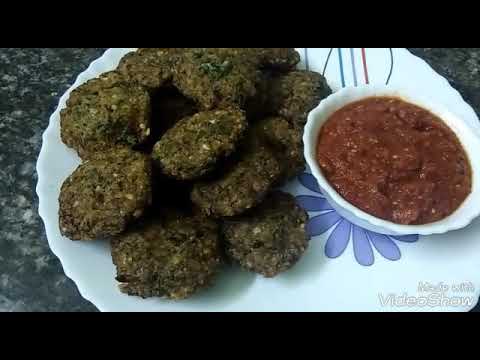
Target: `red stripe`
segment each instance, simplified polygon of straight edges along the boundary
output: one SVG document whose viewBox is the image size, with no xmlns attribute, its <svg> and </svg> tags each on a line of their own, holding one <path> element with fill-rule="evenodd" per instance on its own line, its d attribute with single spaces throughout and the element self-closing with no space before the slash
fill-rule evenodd
<svg viewBox="0 0 480 360">
<path fill-rule="evenodd" d="M 366 84 L 368 84 L 370 83 L 369 80 L 368 68 L 367 63 L 366 52 L 365 48 L 360 49 L 362 50 L 362 59 L 364 71 L 365 76 L 365 80 Z"/>
</svg>

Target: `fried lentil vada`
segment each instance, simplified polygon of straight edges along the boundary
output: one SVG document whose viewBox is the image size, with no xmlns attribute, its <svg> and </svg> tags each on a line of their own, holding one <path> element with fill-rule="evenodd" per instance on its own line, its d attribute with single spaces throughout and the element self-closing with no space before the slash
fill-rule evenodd
<svg viewBox="0 0 480 360">
<path fill-rule="evenodd" d="M 278 193 L 269 194 L 273 187 L 300 172 L 304 165 L 303 157 L 302 130 L 307 114 L 331 91 L 321 75 L 302 71 L 293 71 L 301 58 L 293 48 L 242 48 L 197 49 L 156 48 L 139 50 L 124 56 L 118 69 L 86 84 L 73 92 L 62 118 L 62 138 L 87 161 L 63 184 L 60 200 L 60 225 L 63 234 L 74 240 L 112 237 L 112 259 L 117 268 L 117 278 L 122 293 L 145 298 L 157 296 L 176 300 L 185 299 L 211 284 L 219 266 L 221 255 L 217 217 L 222 221 L 229 256 L 248 270 L 272 277 L 291 268 L 303 254 L 308 245 L 305 229 L 306 215 L 289 195 Z M 150 154 L 156 142 L 152 156 L 158 167 L 155 181 L 148 156 L 133 152 L 130 147 Z M 156 207 L 151 207 L 153 182 L 162 188 L 155 192 Z M 162 216 L 143 218 L 146 207 Z M 255 119 L 248 128 L 246 117 L 250 120 L 250 109 Z"/>
<path fill-rule="evenodd" d="M 182 52 L 173 68 L 174 73 L 173 80 L 175 86 L 186 96 L 194 100 L 204 110 L 210 110 L 214 108 L 222 108 L 236 106 L 241 108 L 247 99 L 256 95 L 256 85 L 259 74 L 257 63 L 251 57 L 243 56 L 245 52 L 240 49 L 226 49 L 192 48 Z"/>
<path fill-rule="evenodd" d="M 169 81 L 170 81 L 173 75 L 173 68 L 176 57 L 182 50 L 175 48 L 141 48 L 136 51 L 128 53 L 122 58 L 118 67 L 118 71 L 130 82 L 136 83 L 151 90 L 159 89 Z"/>
<path fill-rule="evenodd" d="M 216 179 L 195 184 L 192 193 L 192 200 L 195 205 L 201 209 L 206 216 L 218 218 L 225 217 L 229 217 L 239 215 L 259 204 L 265 197 L 278 180 L 282 173 L 281 166 L 275 156 L 269 148 L 259 143 L 253 142 L 246 147 L 246 149 L 242 149 L 239 161 L 230 166 Z"/>
<path fill-rule="evenodd" d="M 183 119 L 174 127 L 168 131 L 154 147 L 153 160 L 163 172 L 167 175 L 180 180 L 192 180 L 200 177 L 211 171 L 216 163 L 233 152 L 247 127 L 247 123 L 244 112 L 235 109 L 219 110 L 198 113 L 192 117 Z"/>
<path fill-rule="evenodd" d="M 294 198 L 290 195 L 278 192 L 271 194 L 261 205 L 242 217 L 226 220 L 223 225 L 223 231 L 226 244 L 226 253 L 247 270 L 258 273 L 269 278 L 273 277 L 292 268 L 300 259 L 308 247 L 308 237 L 305 226 L 308 216 L 296 203 Z"/>
<path fill-rule="evenodd" d="M 62 185 L 59 201 L 60 205 L 59 218 L 61 233 L 72 240 L 93 240 L 113 236 L 123 232 L 130 222 L 141 217 L 145 209 L 151 202 L 151 163 L 148 157 L 125 148 L 117 148 L 108 152 L 96 154 L 88 161 L 79 166 L 76 170 Z"/>
<path fill-rule="evenodd" d="M 297 126 L 303 127 L 306 123 L 309 112 L 315 108 L 322 100 L 331 94 L 331 90 L 328 85 L 325 78 L 320 74 L 316 72 L 306 71 L 294 71 L 283 75 L 272 78 L 269 87 L 269 102 L 268 107 L 271 113 L 281 116 L 290 121 Z"/>
<path fill-rule="evenodd" d="M 67 103 L 67 107 L 61 111 L 61 133 L 62 141 L 68 146 L 76 150 L 82 159 L 86 159 L 96 152 L 107 150 L 114 146 L 123 145 L 133 147 L 145 142 L 150 134 L 150 117 L 151 111 L 149 94 L 143 87 L 126 83 L 123 77 L 116 72 L 111 72 L 89 81 L 73 91 Z"/>
<path fill-rule="evenodd" d="M 258 139 L 270 147 L 277 158 L 282 167 L 282 176 L 279 182 L 281 184 L 300 174 L 305 168 L 305 161 L 303 151 L 303 130 L 298 127 L 292 126 L 288 121 L 281 117 L 268 117 L 255 123 L 253 130 Z"/>
<path fill-rule="evenodd" d="M 121 291 L 129 295 L 146 298 L 153 297 L 163 297 L 175 300 L 187 299 L 201 289 L 210 286 L 220 265 L 220 249 L 218 241 L 219 236 L 218 225 L 213 221 L 199 217 L 187 217 L 171 211 L 157 220 L 148 219 L 133 227 L 125 233 L 112 240 L 112 258 L 117 270 L 117 277 Z"/>
<path fill-rule="evenodd" d="M 268 68 L 272 68 L 284 71 L 294 70 L 300 61 L 300 56 L 298 52 L 293 48 L 257 48 L 259 49 L 254 49 L 256 53 L 260 60 L 261 65 Z"/>
</svg>

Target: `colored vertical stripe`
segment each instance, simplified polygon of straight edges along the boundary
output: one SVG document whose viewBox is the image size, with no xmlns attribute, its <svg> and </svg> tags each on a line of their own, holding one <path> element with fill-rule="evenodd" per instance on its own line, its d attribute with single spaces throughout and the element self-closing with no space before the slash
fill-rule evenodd
<svg viewBox="0 0 480 360">
<path fill-rule="evenodd" d="M 342 87 L 346 87 L 345 77 L 343 61 L 342 50 L 341 48 L 338 48 L 339 63 L 340 69 L 340 73 L 341 77 Z"/>
<path fill-rule="evenodd" d="M 362 60 L 364 71 L 365 79 L 365 83 L 368 84 L 370 83 L 369 78 L 368 67 L 367 63 L 366 50 L 365 48 L 362 48 Z"/>
<path fill-rule="evenodd" d="M 355 62 L 355 57 L 354 48 L 350 48 L 350 53 L 352 69 L 352 72 L 354 80 L 354 85 L 355 87 L 358 86 L 358 82 L 356 69 Z"/>
<path fill-rule="evenodd" d="M 309 71 L 310 69 L 309 61 L 309 57 L 308 48 L 305 48 L 305 60 L 306 70 Z"/>
</svg>

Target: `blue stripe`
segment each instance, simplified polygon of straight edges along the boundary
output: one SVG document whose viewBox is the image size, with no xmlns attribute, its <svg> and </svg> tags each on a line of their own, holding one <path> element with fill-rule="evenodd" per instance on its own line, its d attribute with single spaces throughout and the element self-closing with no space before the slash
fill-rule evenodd
<svg viewBox="0 0 480 360">
<path fill-rule="evenodd" d="M 342 87 L 346 87 L 344 71 L 343 60 L 342 52 L 341 48 L 338 48 L 338 52 L 340 68 L 340 73 L 341 77 Z"/>
<path fill-rule="evenodd" d="M 306 70 L 309 71 L 310 71 L 309 60 L 308 48 L 305 48 L 305 58 Z"/>
<path fill-rule="evenodd" d="M 354 48 L 350 48 L 350 52 L 352 67 L 352 71 L 354 79 L 354 83 L 355 87 L 358 86 L 358 83 L 356 70 L 355 61 Z"/>
</svg>

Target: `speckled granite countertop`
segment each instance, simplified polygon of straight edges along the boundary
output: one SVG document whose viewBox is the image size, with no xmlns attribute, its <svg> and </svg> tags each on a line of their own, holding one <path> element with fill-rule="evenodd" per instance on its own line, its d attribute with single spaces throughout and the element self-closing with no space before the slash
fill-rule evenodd
<svg viewBox="0 0 480 360">
<path fill-rule="evenodd" d="M 73 282 L 64 276 L 59 260 L 50 252 L 41 220 L 37 212 L 38 200 L 35 193 L 37 179 L 35 165 L 41 146 L 41 136 L 48 124 L 49 117 L 57 105 L 59 98 L 74 81 L 79 73 L 86 69 L 90 62 L 101 55 L 105 49 L 0 49 L 0 312 L 7 311 L 96 311 L 95 307 L 80 296 Z M 418 48 L 409 50 L 425 59 L 441 74 L 445 76 L 464 96 L 480 114 L 480 49 L 447 49 Z"/>
</svg>

